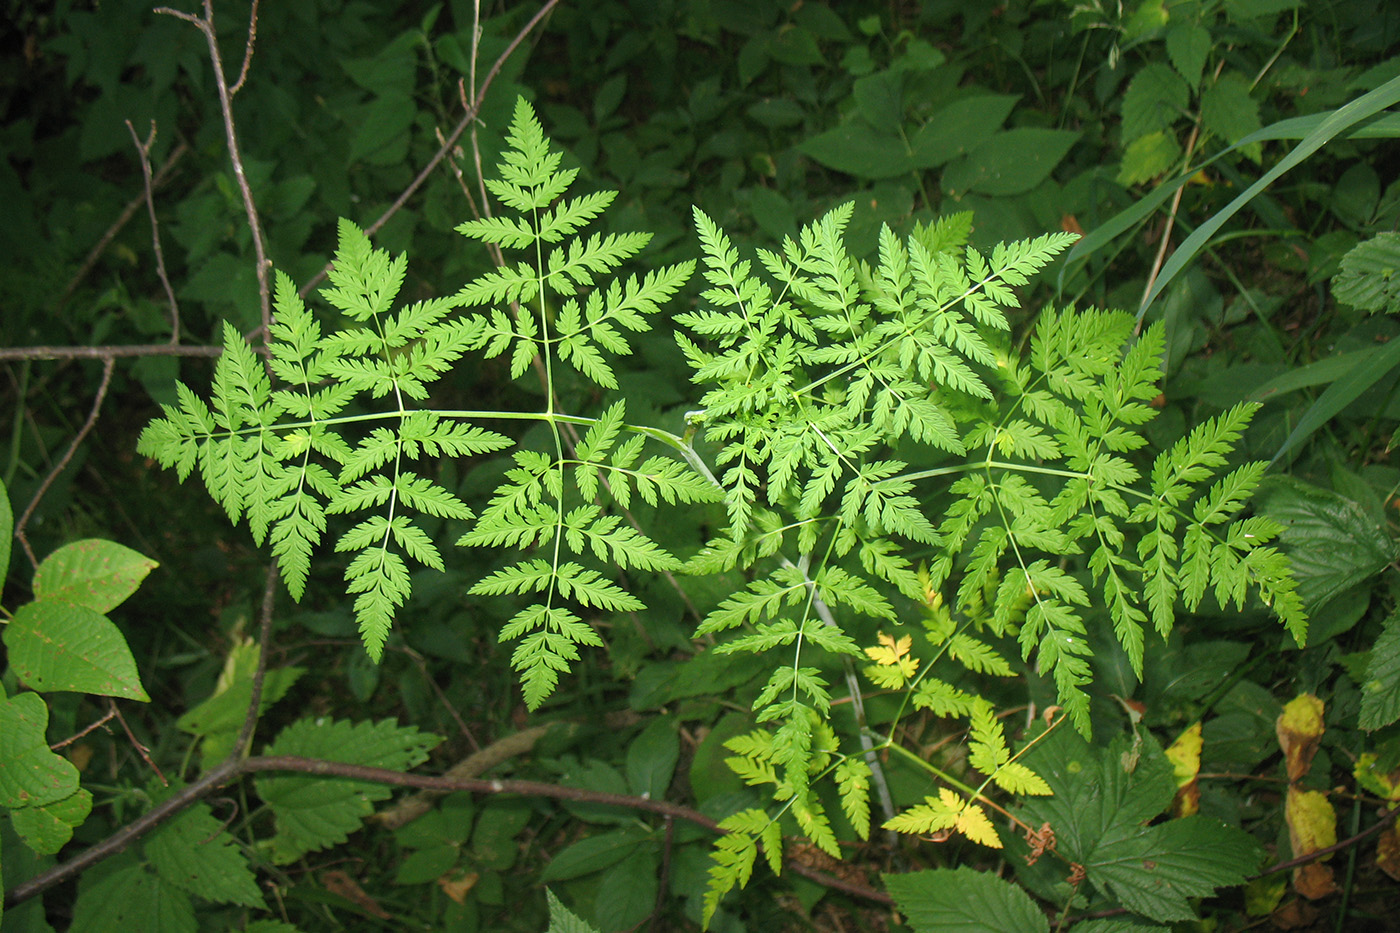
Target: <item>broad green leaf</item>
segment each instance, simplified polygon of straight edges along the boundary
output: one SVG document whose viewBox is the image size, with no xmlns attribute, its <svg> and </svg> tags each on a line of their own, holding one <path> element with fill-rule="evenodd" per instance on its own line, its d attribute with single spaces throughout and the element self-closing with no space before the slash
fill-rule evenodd
<svg viewBox="0 0 1400 933">
<path fill-rule="evenodd" d="M 470 851 L 475 862 L 489 869 L 504 871 L 513 867 L 520 854 L 521 848 L 517 838 L 532 817 L 533 809 L 528 800 L 518 798 L 502 800 L 498 798 L 485 807 L 478 819 L 470 841 Z"/>
<path fill-rule="evenodd" d="M 990 873 L 964 867 L 882 875 L 887 890 L 915 933 L 1048 933 L 1050 926 L 1044 915 L 1023 889 Z"/>
<path fill-rule="evenodd" d="M 272 840 L 273 859 L 284 865 L 305 853 L 343 842 L 373 810 L 372 802 L 389 798 L 393 788 L 379 783 L 297 776 L 262 776 L 255 781 L 259 796 L 272 808 L 278 833 Z M 428 750 L 441 740 L 411 727 L 398 727 L 391 721 L 354 723 L 324 719 L 301 719 L 284 729 L 267 750 L 268 755 L 291 755 L 405 771 L 426 759 Z"/>
<path fill-rule="evenodd" d="M 80 887 L 79 895 L 73 909 L 73 921 L 68 933 L 196 933 L 198 927 L 192 903 L 185 892 L 139 864 L 110 873 L 89 887 Z"/>
<path fill-rule="evenodd" d="M 4 582 L 8 572 L 12 549 L 14 526 L 13 515 L 8 496 L 8 490 L 0 480 L 0 595 L 3 594 Z"/>
<path fill-rule="evenodd" d="M 1116 179 L 1122 185 L 1129 186 L 1147 182 L 1167 172 L 1179 158 L 1181 149 L 1174 136 L 1164 131 L 1155 131 L 1135 139 L 1125 147 L 1120 170 Z"/>
<path fill-rule="evenodd" d="M 74 829 L 81 826 L 91 812 L 92 794 L 80 787 L 77 792 L 66 798 L 46 805 L 23 807 L 10 811 L 13 828 L 31 849 L 42 855 L 51 855 L 56 853 L 71 839 Z"/>
<path fill-rule="evenodd" d="M 913 168 L 907 144 L 898 136 L 878 131 L 859 118 L 853 118 L 800 144 L 798 149 L 821 164 L 860 178 L 878 179 L 896 177 L 907 173 Z"/>
<path fill-rule="evenodd" d="M 903 91 L 903 79 L 901 73 L 894 71 L 885 71 L 859 78 L 853 83 L 852 96 L 856 103 L 858 112 L 863 119 L 880 133 L 898 134 L 902 129 L 904 114 L 902 95 Z"/>
<path fill-rule="evenodd" d="M 0 764 L 0 806 L 12 808 L 48 805 L 72 796 L 78 791 L 78 771 L 70 762 L 50 750 L 46 736 L 49 713 L 47 705 L 38 694 L 28 692 L 6 699 L 0 690 Z"/>
<path fill-rule="evenodd" d="M 540 875 L 539 880 L 545 883 L 572 879 L 597 872 L 616 864 L 635 852 L 648 839 L 648 833 L 638 827 L 630 826 L 616 830 L 586 837 L 563 849 L 553 856 Z"/>
<path fill-rule="evenodd" d="M 1400 553 L 1400 549 L 1381 526 L 1355 502 L 1339 494 L 1290 477 L 1272 477 L 1261 489 L 1256 501 L 1259 511 L 1284 527 L 1278 540 L 1290 556 L 1299 592 L 1314 620 L 1313 643 L 1340 634 L 1327 628 L 1327 614 L 1317 612 L 1341 594 L 1366 581 L 1386 568 Z"/>
<path fill-rule="evenodd" d="M 912 167 L 920 169 L 936 168 L 970 152 L 996 134 L 1010 113 L 1018 99 L 1017 95 L 976 95 L 958 100 L 940 109 L 910 139 Z"/>
<path fill-rule="evenodd" d="M 1153 739 L 1137 736 L 1138 745 L 1121 736 L 1106 748 L 1093 748 L 1072 731 L 1062 729 L 1038 743 L 1023 759 L 1049 783 L 1055 796 L 1026 801 L 1019 813 L 1031 826 L 1048 822 L 1055 833 L 1058 853 L 1084 867 L 1087 880 L 1118 899 L 1127 909 L 1158 921 L 1187 920 L 1196 917 L 1188 899 L 1212 895 L 1219 886 L 1242 884 L 1257 868 L 1263 851 L 1250 834 L 1199 815 L 1155 825 L 1147 824 L 1166 809 L 1176 792 L 1172 768 Z"/>
<path fill-rule="evenodd" d="M 640 926 L 656 909 L 658 886 L 659 854 L 655 846 L 636 851 L 606 871 L 599 884 L 595 911 L 595 918 L 601 930 L 608 931 L 631 930 Z"/>
<path fill-rule="evenodd" d="M 1189 920 L 1197 917 L 1189 899 L 1212 896 L 1219 887 L 1244 884 L 1259 865 L 1263 851 L 1252 835 L 1199 814 L 1141 829 L 1130 838 L 1107 841 L 1095 850 L 1091 866 L 1086 866 L 1090 878 L 1098 885 L 1104 885 L 1130 910 L 1158 921 Z"/>
<path fill-rule="evenodd" d="M 197 803 L 154 832 L 144 843 L 144 854 L 164 880 L 207 901 L 262 908 L 264 903 L 260 890 L 246 857 L 206 803 Z"/>
<path fill-rule="evenodd" d="M 596 928 L 586 923 L 562 905 L 552 890 L 547 889 L 547 898 L 550 916 L 550 924 L 547 933 L 600 933 Z"/>
<path fill-rule="evenodd" d="M 1372 312 L 1400 313 L 1400 254 L 1400 233 L 1382 233 L 1355 246 L 1342 259 L 1339 273 L 1332 281 L 1332 292 L 1337 301 Z"/>
<path fill-rule="evenodd" d="M 1374 644 L 1361 686 L 1360 726 L 1368 731 L 1384 727 L 1400 719 L 1400 610 L 1395 610 L 1388 618 L 1380 635 Z"/>
<path fill-rule="evenodd" d="M 88 539 L 67 544 L 55 551 L 40 563 L 33 580 L 35 598 L 66 601 L 89 609 L 97 613 L 107 613 L 128 598 L 138 587 L 151 570 L 158 566 L 157 562 L 117 543 L 100 539 Z"/>
<path fill-rule="evenodd" d="M 23 682 L 38 691 L 73 691 L 145 701 L 149 701 L 125 638 L 115 624 L 100 612 L 83 605 L 46 598 L 20 607 L 10 625 L 5 628 L 3 638 L 8 649 L 10 665 Z"/>
<path fill-rule="evenodd" d="M 1184 20 L 1169 27 L 1166 34 L 1165 43 L 1169 59 L 1180 75 L 1194 88 L 1198 86 L 1212 45 L 1210 31 L 1200 24 Z"/>
<path fill-rule="evenodd" d="M 412 885 L 428 883 L 442 877 L 453 870 L 462 855 L 461 849 L 453 845 L 439 845 L 415 850 L 399 863 L 393 883 L 397 885 Z"/>
<path fill-rule="evenodd" d="M 1030 190 L 1047 178 L 1079 137 L 1077 131 L 1034 128 L 1016 128 L 997 134 L 945 169 L 942 180 L 943 188 L 958 197 L 968 192 L 1001 196 L 1019 194 Z"/>
<path fill-rule="evenodd" d="M 651 722 L 628 747 L 626 772 L 631 793 L 650 799 L 665 799 L 679 758 L 679 738 L 676 724 L 668 717 L 659 717 Z"/>
<path fill-rule="evenodd" d="M 1259 102 L 1251 96 L 1249 82 L 1237 73 L 1225 73 L 1201 95 L 1201 116 L 1203 127 L 1227 143 L 1236 143 L 1260 129 Z M 1262 151 L 1261 144 L 1257 142 L 1243 145 L 1240 151 L 1257 164 Z"/>
<path fill-rule="evenodd" d="M 184 713 L 176 721 L 176 727 L 182 731 L 202 738 L 201 753 L 207 763 L 219 762 L 229 754 L 241 729 L 251 700 L 252 680 L 258 661 L 259 648 L 250 638 L 233 645 L 212 695 Z M 263 712 L 281 699 L 306 670 L 300 667 L 271 668 L 265 672 L 259 712 Z"/>
</svg>

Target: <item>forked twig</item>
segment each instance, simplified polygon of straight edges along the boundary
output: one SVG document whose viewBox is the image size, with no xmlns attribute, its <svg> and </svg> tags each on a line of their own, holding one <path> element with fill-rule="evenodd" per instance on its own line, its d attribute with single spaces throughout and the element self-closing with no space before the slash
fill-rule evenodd
<svg viewBox="0 0 1400 933">
<path fill-rule="evenodd" d="M 232 110 L 232 93 L 228 84 L 213 22 L 212 0 L 203 0 L 204 14 L 202 18 L 170 7 L 157 7 L 153 12 L 172 16 L 190 23 L 198 28 L 206 38 L 220 101 L 227 146 L 248 223 L 253 239 L 259 295 L 261 323 L 265 332 L 271 323 L 269 264 L 261 223 L 244 167 Z M 249 28 L 249 36 L 243 69 L 245 74 L 251 58 L 256 24 L 257 6 L 255 2 Z"/>
<path fill-rule="evenodd" d="M 159 230 L 153 195 L 153 179 L 150 161 L 150 152 L 156 136 L 156 125 L 153 119 L 151 123 L 149 133 L 144 143 L 137 135 L 133 125 L 129 119 L 125 122 L 136 146 L 140 159 L 145 189 L 145 199 L 151 224 L 153 245 L 156 260 L 158 277 L 165 291 L 169 305 L 172 329 L 170 345 L 178 345 L 180 336 L 180 318 L 178 302 L 168 277 Z"/>
<path fill-rule="evenodd" d="M 541 8 L 522 28 L 507 46 L 488 71 L 480 90 L 462 118 L 429 161 L 390 206 L 373 222 L 363 229 L 365 234 L 371 236 L 407 203 L 408 199 L 417 191 L 452 149 L 465 130 L 473 124 L 490 86 L 511 55 L 530 33 L 561 0 L 548 0 Z M 322 281 L 331 267 L 329 263 L 298 291 L 304 298 L 318 284 Z"/>
<path fill-rule="evenodd" d="M 140 195 L 130 200 L 98 241 L 90 250 L 78 270 L 66 285 L 56 305 L 60 308 L 64 307 L 82 281 L 96 264 L 97 260 L 116 236 L 132 218 L 146 199 L 147 195 Z M 155 175 L 150 185 L 150 189 L 157 189 L 162 186 L 180 159 L 190 151 L 186 141 L 180 140 Z"/>
</svg>

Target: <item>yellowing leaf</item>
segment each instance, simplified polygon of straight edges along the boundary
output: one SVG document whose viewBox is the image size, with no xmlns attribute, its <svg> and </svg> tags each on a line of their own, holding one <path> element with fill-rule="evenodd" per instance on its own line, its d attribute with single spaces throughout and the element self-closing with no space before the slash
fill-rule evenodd
<svg viewBox="0 0 1400 933">
<path fill-rule="evenodd" d="M 1244 890 L 1246 913 L 1251 917 L 1265 917 L 1277 909 L 1287 889 L 1287 880 L 1281 874 L 1265 876 L 1251 880 Z"/>
<path fill-rule="evenodd" d="M 1002 849 L 1002 843 L 993 825 L 981 807 L 971 803 L 956 817 L 955 828 L 974 841 L 992 848 Z"/>
<path fill-rule="evenodd" d="M 996 784 L 1002 789 L 1010 793 L 1024 795 L 1047 796 L 1052 794 L 1052 790 L 1045 780 L 1029 768 L 1017 762 L 1009 762 L 996 771 L 993 777 Z"/>
<path fill-rule="evenodd" d="M 910 834 L 942 834 L 946 839 L 946 830 L 953 828 L 957 819 L 957 815 L 962 808 L 962 801 L 957 794 L 947 788 L 941 788 L 939 800 L 929 796 L 925 797 L 924 803 L 916 805 L 888 820 L 883 824 L 883 828 Z"/>
<path fill-rule="evenodd" d="M 1336 819 L 1334 810 L 1326 795 L 1318 791 L 1306 791 L 1290 786 L 1285 806 L 1285 815 L 1294 857 L 1304 856 L 1336 844 Z M 1310 899 L 1317 899 L 1333 892 L 1336 888 L 1331 869 L 1315 860 L 1294 870 L 1294 884 L 1299 893 Z"/>
<path fill-rule="evenodd" d="M 1301 694 L 1286 705 L 1276 722 L 1276 733 L 1280 747 L 1286 756 L 1288 779 L 1294 783 L 1307 774 L 1324 730 L 1323 718 L 1324 704 L 1319 698 L 1311 694 Z"/>
<path fill-rule="evenodd" d="M 864 648 L 866 654 L 880 666 L 895 666 L 906 679 L 912 677 L 917 670 L 918 660 L 907 657 L 912 643 L 912 636 L 906 635 L 897 640 L 892 636 L 882 633 L 878 635 L 880 646 Z"/>
<path fill-rule="evenodd" d="M 1173 816 L 1188 816 L 1199 811 L 1200 792 L 1197 781 L 1203 744 L 1202 723 L 1198 721 L 1183 732 L 1165 752 L 1168 761 L 1172 764 L 1174 780 L 1178 789 L 1172 808 Z"/>
<path fill-rule="evenodd" d="M 472 872 L 456 877 L 446 875 L 436 880 L 438 884 L 446 895 L 454 901 L 460 904 L 466 902 L 468 895 L 479 879 L 479 873 Z"/>
<path fill-rule="evenodd" d="M 1384 772 L 1377 767 L 1378 756 L 1370 751 L 1359 756 L 1353 770 L 1353 776 L 1363 788 L 1391 801 L 1400 801 L 1400 769 Z"/>
<path fill-rule="evenodd" d="M 1378 838 L 1376 859 L 1378 867 L 1393 879 L 1400 882 L 1400 832 L 1394 825 L 1384 829 Z"/>
</svg>

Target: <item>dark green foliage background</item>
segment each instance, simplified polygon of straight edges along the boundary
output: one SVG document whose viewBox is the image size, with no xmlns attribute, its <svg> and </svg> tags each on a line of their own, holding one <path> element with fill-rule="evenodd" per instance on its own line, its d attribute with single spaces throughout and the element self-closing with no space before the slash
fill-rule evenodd
<svg viewBox="0 0 1400 933">
<path fill-rule="evenodd" d="M 1336 107 L 1400 74 L 1400 12 L 1365 0 L 1162 3 L 778 2 L 774 0 L 565 1 L 507 62 L 488 93 L 477 132 L 483 167 L 496 163 L 516 96 L 532 98 L 547 132 L 581 171 L 577 191 L 618 188 L 608 228 L 656 233 L 634 271 L 697 257 L 690 212 L 697 205 L 742 244 L 770 244 L 834 206 L 852 200 L 851 245 L 870 256 L 882 222 L 905 234 L 915 223 L 971 209 L 976 246 L 1063 229 L 1091 231 L 1167 180 L 1259 126 Z M 1359 729 L 1363 676 L 1392 607 L 1399 371 L 1364 353 L 1400 337 L 1394 315 L 1370 315 L 1333 299 L 1328 284 L 1351 246 L 1400 225 L 1400 154 L 1393 140 L 1339 139 L 1248 206 L 1147 312 L 1167 322 L 1167 371 L 1152 439 L 1163 448 L 1195 424 L 1245 399 L 1265 403 L 1243 441 L 1242 458 L 1270 460 L 1331 381 L 1358 367 L 1372 377 L 1365 391 L 1275 464 L 1281 480 L 1259 508 L 1288 525 L 1314 627 L 1307 650 L 1293 650 L 1261 611 L 1183 615 L 1168 644 L 1152 643 L 1143 685 L 1118 652 L 1095 657 L 1094 715 L 1102 743 L 1128 728 L 1118 697 L 1144 705 L 1142 726 L 1164 744 L 1198 718 L 1205 730 L 1206 813 L 1249 829 L 1280 860 L 1288 856 L 1273 722 L 1283 703 L 1305 690 L 1326 700 L 1329 729 L 1308 786 L 1354 786 L 1354 757 L 1372 751 L 1383 773 L 1400 765 L 1397 728 Z M 127 119 L 142 137 L 155 120 L 154 166 L 180 153 L 155 199 L 184 345 L 219 345 L 222 321 L 248 333 L 260 323 L 252 245 L 232 172 L 203 39 L 195 29 L 134 0 L 38 5 L 9 0 L 0 37 L 0 310 L 6 347 L 166 343 L 171 334 Z M 275 267 L 306 284 L 333 254 L 337 217 L 369 226 L 393 203 L 462 115 L 458 83 L 469 74 L 471 4 L 318 3 L 264 3 L 252 69 L 234 104 L 241 144 Z M 33 512 L 27 532 L 39 556 L 76 537 L 110 537 L 162 562 L 119 617 L 154 703 L 123 706 L 134 734 L 167 773 L 180 771 L 190 742 L 173 718 L 209 696 L 233 640 L 252 632 L 265 560 L 210 500 L 135 455 L 136 435 L 180 381 L 207 385 L 210 361 L 153 356 L 119 362 L 97 427 Z M 536 801 L 452 798 L 456 821 L 425 837 L 368 829 L 342 854 L 367 893 L 402 921 L 445 930 L 540 930 L 547 924 L 540 872 L 581 915 L 615 930 L 647 921 L 658 899 L 620 900 L 671 851 L 657 929 L 690 929 L 704 885 L 709 837 L 693 829 Z M 718 670 L 684 666 L 697 618 L 744 581 L 735 576 L 686 582 L 688 605 L 664 580 L 634 580 L 652 611 L 645 627 L 622 615 L 602 625 L 609 649 L 576 666 L 543 713 L 567 725 L 499 773 L 627 793 L 650 760 L 678 756 L 674 779 L 653 794 L 725 815 L 742 789 L 718 743 L 741 731 L 763 670 L 734 655 Z M 381 666 L 367 664 L 334 569 L 313 573 L 306 599 L 279 612 L 274 666 L 308 669 L 263 724 L 263 741 L 304 710 L 351 720 L 393 718 L 446 737 L 427 765 L 435 771 L 528 722 L 497 633 L 511 609 L 461 593 L 495 567 L 459 551 L 446 574 L 421 573 Z M 1137 309 L 1165 234 L 1176 243 L 1281 157 L 1284 143 L 1229 153 L 1185 188 L 1169 231 L 1162 211 L 1024 292 L 1018 336 L 1047 302 Z M 101 374 L 100 362 L 7 360 L 0 390 L 0 472 L 19 514 L 83 423 Z M 374 236 L 375 246 L 410 255 L 406 299 L 449 294 L 491 264 L 486 250 L 451 232 L 473 209 L 446 165 Z M 881 910 L 803 881 L 760 874 L 747 892 L 724 904 L 716 930 L 883 928 Z M 621 381 L 629 419 L 679 430 L 692 393 L 668 329 L 639 338 Z M 110 795 L 77 836 L 94 843 L 147 806 L 149 772 L 124 738 L 96 733 L 90 774 Z M 306 930 L 391 928 L 319 883 L 325 860 L 269 869 L 291 920 Z M 454 372 L 433 394 L 438 408 L 511 408 L 541 403 L 536 379 L 511 380 L 500 362 Z M 1345 875 L 1355 898 L 1319 902 L 1324 923 L 1371 930 L 1393 888 L 1363 843 Z M 983 862 L 978 851 L 908 844 L 892 856 L 877 845 L 848 852 L 866 872 Z M 484 5 L 479 76 L 539 7 L 507 1 Z M 666 548 L 691 554 L 723 519 L 723 509 L 692 509 L 652 529 Z M 587 834 L 621 836 L 616 862 L 573 874 L 549 860 Z M 247 3 L 215 4 L 225 68 L 236 75 L 246 37 Z M 464 472 L 447 463 L 441 481 L 478 506 L 509 464 L 489 461 Z M 70 736 L 101 714 L 94 702 L 64 693 L 52 698 L 51 742 Z M 1184 22 L 1210 39 L 1197 84 L 1171 77 L 1194 36 L 1170 33 Z M 455 863 L 481 878 L 463 906 L 428 884 Z M 1375 797 L 1337 803 L 1343 837 L 1374 821 Z M 566 376 L 556 386 L 568 409 L 596 412 L 604 399 Z M 1155 170 L 1129 147 L 1153 132 L 1178 154 Z M 18 552 L 4 590 L 7 609 L 26 600 L 29 572 Z M 232 824 L 249 844 L 267 833 L 252 798 Z M 1052 696 L 1019 680 L 995 698 L 1008 707 Z M 1204 908 L 1226 925 L 1244 922 L 1238 897 Z M 894 765 L 891 780 L 909 803 L 929 791 Z M 201 929 L 242 929 L 240 912 L 202 914 Z M 6 885 L 28 871 L 6 837 Z M 471 145 L 452 158 L 475 195 Z M 34 906 L 5 912 L 3 930 L 22 929 Z M 1026 874 L 1026 888 L 1047 897 L 1058 882 Z M 64 895 L 47 903 L 55 929 L 67 923 Z"/>
</svg>

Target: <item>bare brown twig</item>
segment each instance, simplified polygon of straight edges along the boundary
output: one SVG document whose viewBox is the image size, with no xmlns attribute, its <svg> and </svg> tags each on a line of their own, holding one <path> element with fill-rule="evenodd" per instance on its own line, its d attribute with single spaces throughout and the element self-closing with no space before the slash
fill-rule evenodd
<svg viewBox="0 0 1400 933">
<path fill-rule="evenodd" d="M 230 89 L 230 97 L 236 96 L 243 86 L 248 75 L 255 45 L 257 32 L 257 24 L 260 0 L 252 0 L 249 24 L 247 32 L 247 40 L 245 48 L 245 54 L 238 79 Z"/>
<path fill-rule="evenodd" d="M 157 266 L 158 277 L 165 291 L 170 310 L 172 332 L 169 343 L 177 346 L 180 336 L 180 322 L 179 305 L 167 274 L 159 228 L 154 202 L 152 173 L 150 159 L 150 152 L 156 136 L 156 125 L 152 119 L 149 133 L 144 143 L 137 135 L 133 125 L 129 119 L 125 121 L 139 154 L 145 189 L 145 199 L 151 224 L 153 245 Z"/>
<path fill-rule="evenodd" d="M 221 347 L 193 346 L 175 346 L 168 344 L 147 345 L 71 346 L 37 346 L 10 348 L 0 348 L 0 361 L 97 359 L 108 360 L 119 358 L 165 356 L 217 358 L 223 352 Z"/>
<path fill-rule="evenodd" d="M 80 445 L 95 424 L 109 388 L 115 360 L 107 357 L 104 361 L 102 378 L 87 419 L 64 454 L 43 480 L 15 525 L 13 535 L 20 543 L 32 565 L 37 568 L 38 562 L 24 529 L 34 511 L 57 477 L 66 468 Z"/>
<path fill-rule="evenodd" d="M 115 700 L 109 697 L 106 701 L 110 712 L 120 724 L 129 741 L 136 750 L 138 754 L 148 767 L 152 769 L 163 786 L 168 786 L 168 782 L 158 766 L 150 756 L 148 747 L 137 738 L 130 728 L 117 705 Z"/>
<path fill-rule="evenodd" d="M 547 0 L 540 10 L 524 25 L 488 71 L 481 87 L 467 111 L 430 160 L 389 207 L 372 223 L 366 227 L 364 232 L 371 236 L 407 203 L 409 199 L 422 185 L 452 149 L 465 130 L 473 124 L 490 86 L 509 58 L 530 33 L 561 0 Z M 319 273 L 299 289 L 299 293 L 304 297 L 323 280 L 330 267 L 329 263 Z"/>
<path fill-rule="evenodd" d="M 219 95 L 227 146 L 237 184 L 245 209 L 246 219 L 253 237 L 262 326 L 265 332 L 271 323 L 271 311 L 269 277 L 269 264 L 261 223 L 244 167 L 232 109 L 232 95 L 227 80 L 213 22 L 212 0 L 203 0 L 204 16 L 200 17 L 168 7 L 157 7 L 153 12 L 172 16 L 190 23 L 200 29 L 207 41 L 217 89 Z M 252 54 L 257 8 L 254 3 L 244 67 L 245 73 Z"/>
<path fill-rule="evenodd" d="M 95 265 L 98 259 L 146 200 L 147 195 L 139 195 L 129 201 L 118 216 L 88 253 L 79 269 L 66 285 L 58 301 L 58 308 L 64 307 L 82 281 Z M 180 159 L 189 152 L 189 146 L 182 140 L 174 148 L 156 173 L 150 185 L 151 190 L 160 189 Z"/>
<path fill-rule="evenodd" d="M 462 779 L 413 774 L 385 769 L 293 756 L 256 756 L 239 760 L 237 749 L 231 757 L 187 787 L 98 844 L 69 861 L 16 886 L 5 897 L 6 906 L 17 905 L 70 878 L 122 849 L 171 817 L 239 777 L 260 772 L 294 772 L 332 779 L 346 779 L 449 793 L 506 794 L 598 804 L 657 814 L 672 819 L 681 819 L 717 833 L 723 832 L 716 821 L 697 810 L 668 802 L 528 780 Z M 821 872 L 794 860 L 787 863 L 792 870 L 822 884 L 877 903 L 893 903 L 887 894 Z"/>
</svg>

